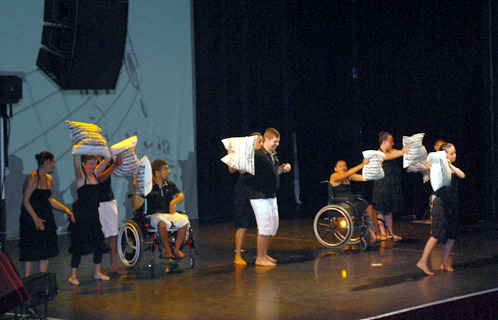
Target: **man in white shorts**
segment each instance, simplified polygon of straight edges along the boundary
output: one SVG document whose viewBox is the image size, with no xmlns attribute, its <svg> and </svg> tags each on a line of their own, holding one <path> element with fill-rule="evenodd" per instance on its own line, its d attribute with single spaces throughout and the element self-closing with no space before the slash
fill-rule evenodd
<svg viewBox="0 0 498 320">
<path fill-rule="evenodd" d="M 276 265 L 276 260 L 271 257 L 267 254 L 271 238 L 277 232 L 279 221 L 276 195 L 279 185 L 279 174 L 291 171 L 291 166 L 287 163 L 280 165 L 276 154 L 276 150 L 280 141 L 280 134 L 275 128 L 268 128 L 265 132 L 263 138 L 263 147 L 255 151 L 255 174 L 251 179 L 249 186 L 249 196 L 251 205 L 255 215 L 258 227 L 257 250 L 257 256 L 255 264 L 259 266 L 272 267 Z"/>
<path fill-rule="evenodd" d="M 118 215 L 117 204 L 111 186 L 111 180 L 110 176 L 117 166 L 123 163 L 120 156 L 117 156 L 114 162 L 108 165 L 108 167 L 98 176 L 99 184 L 99 217 L 103 232 L 106 239 L 109 238 L 110 256 L 111 265 L 110 270 L 115 273 L 122 274 L 126 273 L 117 265 L 117 246 L 118 224 Z M 101 268 L 101 273 L 105 274 L 105 273 Z"/>
<path fill-rule="evenodd" d="M 153 187 L 151 192 L 144 198 L 133 192 L 132 203 L 133 209 L 136 210 L 146 207 L 145 215 L 150 216 L 151 222 L 151 226 L 157 229 L 164 247 L 164 258 L 171 258 L 169 259 L 182 258 L 185 256 L 180 250 L 185 238 L 186 232 L 189 225 L 189 221 L 187 216 L 176 211 L 176 205 L 184 200 L 184 196 L 173 182 L 168 179 L 170 174 L 169 166 L 165 160 L 160 159 L 156 159 L 151 165 L 153 176 Z M 175 247 L 172 251 L 169 245 L 168 231 L 177 231 L 177 234 Z"/>
</svg>

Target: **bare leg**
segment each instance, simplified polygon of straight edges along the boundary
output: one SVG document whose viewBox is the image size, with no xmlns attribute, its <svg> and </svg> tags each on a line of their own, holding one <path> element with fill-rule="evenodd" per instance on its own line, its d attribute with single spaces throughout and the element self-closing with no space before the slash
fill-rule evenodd
<svg viewBox="0 0 498 320">
<path fill-rule="evenodd" d="M 393 218 L 392 214 L 385 214 L 384 217 L 387 224 L 389 230 L 391 234 L 393 239 L 398 240 L 402 239 L 402 237 L 395 235 L 393 229 Z"/>
<path fill-rule="evenodd" d="M 166 226 L 166 224 L 164 221 L 160 221 L 157 227 L 158 232 L 161 238 L 162 243 L 165 251 L 165 258 L 171 258 L 171 259 L 175 258 L 169 244 L 169 238 Z"/>
<path fill-rule="evenodd" d="M 268 239 L 266 247 L 265 260 L 266 260 L 272 263 L 276 264 L 277 260 L 269 256 L 267 253 L 269 247 L 272 239 L 272 236 L 268 236 Z"/>
<path fill-rule="evenodd" d="M 373 227 L 375 231 L 375 235 L 372 236 L 372 232 L 371 235 L 372 241 L 377 241 L 377 239 L 383 240 L 381 239 L 383 239 L 379 225 L 377 217 L 377 213 L 375 209 L 374 209 L 372 205 L 369 205 L 366 210 L 367 213 L 370 217 L 372 221 Z"/>
<path fill-rule="evenodd" d="M 441 270 L 442 270 L 451 272 L 455 270 L 450 266 L 449 267 L 448 262 L 449 256 L 454 245 L 455 241 L 454 239 L 448 239 L 444 247 L 443 254 L 443 260 L 441 266 Z"/>
<path fill-rule="evenodd" d="M 238 228 L 235 235 L 235 255 L 234 264 L 244 266 L 248 264 L 242 259 L 241 254 L 242 246 L 244 242 L 247 231 L 247 229 L 245 228 Z"/>
<path fill-rule="evenodd" d="M 438 241 L 437 239 L 431 236 L 427 242 L 424 249 L 423 253 L 420 259 L 417 263 L 416 266 L 422 270 L 422 271 L 428 275 L 434 275 L 435 273 L 430 270 L 427 264 L 428 259 L 432 251 L 436 245 Z"/>
<path fill-rule="evenodd" d="M 30 261 L 26 261 L 25 264 L 25 277 L 29 277 L 32 273 L 32 269 L 33 263 Z"/>
<path fill-rule="evenodd" d="M 258 234 L 257 243 L 257 256 L 255 264 L 258 266 L 262 266 L 269 267 L 275 266 L 276 264 L 266 260 L 267 249 L 268 243 L 268 238 L 271 236 L 266 235 L 262 235 Z"/>
<path fill-rule="evenodd" d="M 385 228 L 384 223 L 383 221 L 379 220 L 379 218 L 378 216 L 378 221 L 379 229 L 381 233 L 381 240 L 387 240 L 388 236 L 387 238 L 387 232 Z"/>
<path fill-rule="evenodd" d="M 94 279 L 96 280 L 100 280 L 107 281 L 111 279 L 107 276 L 107 275 L 100 272 L 101 270 L 101 265 L 100 263 L 96 264 L 94 262 Z"/>
<path fill-rule="evenodd" d="M 78 280 L 77 279 L 77 274 L 78 268 L 72 268 L 71 271 L 71 275 L 69 281 L 72 282 L 70 281 L 74 281 L 77 282 L 73 284 L 79 284 Z"/>
<path fill-rule="evenodd" d="M 40 272 L 45 273 L 49 272 L 48 271 L 49 264 L 49 260 L 48 259 L 46 260 L 40 260 L 39 264 Z"/>
<path fill-rule="evenodd" d="M 117 236 L 110 236 L 109 239 L 109 245 L 111 250 L 110 253 L 111 266 L 110 268 L 111 272 L 114 272 L 120 274 L 125 274 L 126 272 L 120 268 L 119 267 L 117 263 Z"/>
<path fill-rule="evenodd" d="M 185 226 L 179 229 L 178 228 L 175 246 L 174 251 L 174 255 L 177 257 L 182 258 L 186 256 L 180 251 L 180 250 L 182 246 L 185 239 L 187 229 L 188 225 L 185 225 Z"/>
</svg>

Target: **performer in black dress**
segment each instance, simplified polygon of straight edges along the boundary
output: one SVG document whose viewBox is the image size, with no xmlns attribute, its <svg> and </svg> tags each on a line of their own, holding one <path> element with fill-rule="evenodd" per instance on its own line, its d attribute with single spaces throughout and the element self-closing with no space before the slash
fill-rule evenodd
<svg viewBox="0 0 498 320">
<path fill-rule="evenodd" d="M 458 208 L 459 204 L 458 195 L 458 180 L 466 178 L 464 172 L 452 164 L 456 161 L 456 150 L 453 144 L 447 143 L 441 146 L 441 150 L 445 150 L 452 176 L 450 185 L 439 189 L 436 193 L 436 197 L 433 203 L 431 214 L 432 219 L 431 230 L 431 235 L 425 246 L 422 256 L 416 265 L 428 275 L 435 275 L 429 268 L 427 262 L 432 251 L 438 242 L 445 243 L 442 262 L 440 267 L 442 271 L 454 271 L 448 263 L 449 256 L 457 237 L 458 221 L 458 217 L 459 213 Z M 431 163 L 428 161 L 428 167 L 431 168 Z"/>
<path fill-rule="evenodd" d="M 70 225 L 69 230 L 71 233 L 71 244 L 69 251 L 72 255 L 71 264 L 72 270 L 69 282 L 75 285 L 79 284 L 77 277 L 78 267 L 82 256 L 93 253 L 94 269 L 94 278 L 97 280 L 109 280 L 108 276 L 101 273 L 100 267 L 104 245 L 104 236 L 99 218 L 99 189 L 97 176 L 105 169 L 111 158 L 106 158 L 97 166 L 98 160 L 96 156 L 82 155 L 84 156 L 74 155 L 74 165 L 76 177 L 76 185 L 78 197 L 73 206 L 76 223 Z"/>
<path fill-rule="evenodd" d="M 32 275 L 32 266 L 34 261 L 39 261 L 40 272 L 48 272 L 49 258 L 56 257 L 59 253 L 57 233 L 57 227 L 54 218 L 52 208 L 67 213 L 73 223 L 74 217 L 71 211 L 52 197 L 52 178 L 49 174 L 54 171 L 55 159 L 53 155 L 45 150 L 35 156 L 38 165 L 38 169 L 30 173 L 26 178 L 23 189 L 23 202 L 21 207 L 20 222 L 20 261 L 25 261 L 25 277 Z"/>
<path fill-rule="evenodd" d="M 383 166 L 385 177 L 379 180 L 375 180 L 374 183 L 372 203 L 375 209 L 383 213 L 386 222 L 389 230 L 392 233 L 387 237 L 398 240 L 402 238 L 394 234 L 393 227 L 393 214 L 401 213 L 404 209 L 403 198 L 401 184 L 401 165 L 395 160 L 407 153 L 409 149 L 407 145 L 400 150 L 394 149 L 393 150 L 394 142 L 393 136 L 389 133 L 385 132 L 380 132 L 379 137 L 380 146 L 379 151 L 382 151 L 385 155 Z"/>
<path fill-rule="evenodd" d="M 234 264 L 244 266 L 248 264 L 242 259 L 241 255 L 242 247 L 246 237 L 247 229 L 252 228 L 256 228 L 257 225 L 253 210 L 250 203 L 248 187 L 251 177 L 250 173 L 239 171 L 239 177 L 234 188 L 233 211 L 234 209 L 235 226 L 237 229 L 235 236 L 235 255 Z M 255 146 L 255 150 L 259 150 L 263 144 L 263 138 L 259 132 L 255 132 L 250 134 L 252 136 L 256 135 L 258 137 Z M 228 167 L 229 172 L 232 173 L 238 172 L 235 168 Z"/>
</svg>

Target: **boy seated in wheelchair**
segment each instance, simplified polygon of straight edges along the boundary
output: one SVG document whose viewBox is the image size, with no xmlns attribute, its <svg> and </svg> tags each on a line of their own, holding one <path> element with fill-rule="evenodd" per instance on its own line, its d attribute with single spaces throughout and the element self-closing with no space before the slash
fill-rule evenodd
<svg viewBox="0 0 498 320">
<path fill-rule="evenodd" d="M 362 163 L 348 170 L 346 162 L 342 160 L 337 161 L 332 174 L 329 180 L 331 186 L 333 198 L 346 201 L 360 213 L 366 212 L 371 218 L 373 226 L 375 229 L 375 234 L 371 229 L 371 241 L 375 242 L 388 239 L 380 231 L 377 217 L 377 213 L 373 206 L 363 199 L 359 198 L 353 194 L 350 181 L 364 181 L 363 176 L 356 173 L 359 171 L 368 163 L 368 159 L 363 159 Z"/>
<path fill-rule="evenodd" d="M 184 200 L 184 196 L 173 182 L 168 179 L 170 174 L 168 163 L 164 160 L 160 159 L 156 159 L 151 165 L 153 176 L 153 187 L 151 192 L 144 198 L 136 194 L 136 189 L 132 197 L 132 205 L 134 210 L 142 210 L 147 218 L 150 218 L 151 227 L 155 228 L 161 239 L 164 250 L 161 254 L 164 258 L 174 259 L 186 257 L 180 250 L 185 239 L 186 233 L 189 226 L 189 221 L 187 216 L 176 211 L 176 205 Z M 168 231 L 177 231 L 175 246 L 172 252 L 169 242 Z M 133 184 L 136 188 L 136 179 Z"/>
</svg>

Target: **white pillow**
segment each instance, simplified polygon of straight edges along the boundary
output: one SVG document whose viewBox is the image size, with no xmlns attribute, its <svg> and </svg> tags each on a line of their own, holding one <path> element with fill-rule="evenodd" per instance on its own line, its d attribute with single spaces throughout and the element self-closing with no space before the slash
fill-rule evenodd
<svg viewBox="0 0 498 320">
<path fill-rule="evenodd" d="M 153 186 L 152 181 L 152 171 L 150 162 L 147 156 L 143 156 L 139 163 L 137 171 L 136 180 L 136 195 L 138 195 L 145 198 L 151 191 Z"/>
<path fill-rule="evenodd" d="M 363 167 L 362 174 L 364 181 L 378 180 L 384 178 L 385 174 L 382 165 L 383 160 L 384 162 L 385 155 L 383 152 L 374 150 L 367 150 L 363 152 L 363 157 L 369 159 L 369 162 Z"/>
<path fill-rule="evenodd" d="M 227 150 L 230 149 L 234 152 L 228 154 L 221 159 L 221 161 L 228 165 L 228 166 L 241 171 L 247 172 L 253 175 L 255 174 L 254 155 L 254 149 L 258 136 L 254 135 L 255 136 L 239 137 L 228 138 L 221 140 Z"/>
<path fill-rule="evenodd" d="M 69 129 L 70 138 L 73 142 L 72 155 L 100 155 L 104 157 L 110 157 L 106 139 L 100 134 L 101 130 L 97 125 L 79 122 L 67 121 L 66 122 Z"/>
<path fill-rule="evenodd" d="M 119 155 L 122 159 L 122 164 L 116 167 L 113 174 L 119 176 L 125 176 L 133 172 L 138 166 L 139 161 L 138 160 L 136 147 L 137 141 L 137 137 L 138 136 L 134 135 L 110 147 L 110 151 L 114 160 Z"/>
<path fill-rule="evenodd" d="M 403 167 L 406 168 L 418 162 L 425 160 L 427 156 L 427 151 L 423 145 L 422 146 L 422 141 L 424 137 L 425 133 L 419 133 L 411 136 L 403 136 L 403 146 L 409 145 L 409 151 L 403 155 Z"/>
<path fill-rule="evenodd" d="M 451 182 L 451 170 L 449 166 L 445 151 L 438 151 L 429 153 L 427 160 L 431 162 L 432 165 L 430 169 L 430 177 L 431 185 L 434 191 L 436 191 L 445 186 L 449 186 Z"/>
</svg>

